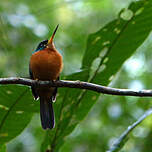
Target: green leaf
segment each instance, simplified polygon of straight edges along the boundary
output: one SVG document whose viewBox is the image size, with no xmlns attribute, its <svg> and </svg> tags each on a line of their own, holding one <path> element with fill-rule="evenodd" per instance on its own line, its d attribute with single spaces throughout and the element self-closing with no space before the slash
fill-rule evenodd
<svg viewBox="0 0 152 152">
<path fill-rule="evenodd" d="M 15 137 L 20 134 L 30 121 L 34 111 L 37 111 L 37 107 L 32 101 L 32 97 L 28 87 L 15 85 L 8 85 L 6 86 L 0 86 L 0 94 L 1 98 L 0 99 L 0 144 L 6 143 Z"/>
<path fill-rule="evenodd" d="M 0 145 L 0 152 L 6 152 L 6 145 Z"/>
<path fill-rule="evenodd" d="M 90 35 L 87 42 L 87 46 L 83 60 L 82 65 L 82 71 L 78 73 L 71 75 L 66 78 L 69 80 L 78 80 L 87 81 L 95 83 L 104 85 L 108 85 L 111 81 L 124 62 L 136 51 L 138 47 L 142 44 L 149 34 L 152 28 L 152 19 L 151 21 L 152 13 L 152 1 L 140 1 L 138 2 L 134 2 L 130 5 L 128 9 L 125 9 L 120 12 L 118 19 L 111 22 L 104 27 L 96 33 Z M 54 130 L 50 132 L 50 139 L 51 147 L 54 151 L 58 151 L 58 150 L 64 142 L 65 137 L 70 134 L 79 122 L 84 119 L 87 114 L 98 98 L 99 94 L 91 91 L 76 89 L 62 89 L 55 105 L 54 104 L 56 115 L 56 126 Z"/>
</svg>

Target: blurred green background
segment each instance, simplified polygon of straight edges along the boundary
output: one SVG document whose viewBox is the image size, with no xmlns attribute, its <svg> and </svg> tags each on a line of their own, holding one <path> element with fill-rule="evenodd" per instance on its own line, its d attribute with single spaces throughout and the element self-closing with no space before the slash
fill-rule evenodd
<svg viewBox="0 0 152 152">
<path fill-rule="evenodd" d="M 87 36 L 91 33 L 95 32 L 112 20 L 116 18 L 119 11 L 123 8 L 127 7 L 133 0 L 53 0 L 55 1 L 48 0 L 44 1 L 38 0 L 15 0 L 11 1 L 7 0 L 1 0 L 0 3 L 0 77 L 10 77 L 15 76 L 24 77 L 28 77 L 28 65 L 30 56 L 40 41 L 49 38 L 53 30 L 57 24 L 61 24 L 55 38 L 55 43 L 56 47 L 63 56 L 64 64 L 62 75 L 67 75 L 78 71 L 81 66 L 81 60 L 83 56 L 86 45 Z M 94 106 L 87 117 L 76 128 L 73 133 L 69 136 L 61 150 L 63 152 L 97 152 L 106 151 L 113 142 L 126 128 L 140 117 L 151 105 L 151 98 L 125 97 L 120 97 L 114 96 L 102 95 Z M 152 76 L 152 70 L 151 66 L 152 62 L 152 45 L 151 43 L 152 35 L 150 35 L 143 44 L 130 59 L 127 60 L 115 77 L 110 86 L 121 88 L 129 88 L 138 90 L 145 89 L 151 89 Z M 33 117 L 31 122 L 21 135 L 8 143 L 7 148 L 8 152 L 39 152 L 40 146 L 44 132 L 41 129 L 39 116 L 38 114 Z M 152 122 L 150 116 L 132 132 L 129 140 L 124 147 L 122 151 L 129 152 L 146 152 L 152 149 L 151 141 L 152 135 L 151 126 L 152 128 Z"/>
</svg>

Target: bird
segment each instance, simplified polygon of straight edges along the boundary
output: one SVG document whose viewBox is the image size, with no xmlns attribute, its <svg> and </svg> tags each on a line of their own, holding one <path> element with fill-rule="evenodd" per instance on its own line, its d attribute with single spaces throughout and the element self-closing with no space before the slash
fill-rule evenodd
<svg viewBox="0 0 152 152">
<path fill-rule="evenodd" d="M 62 70 L 63 64 L 62 57 L 55 47 L 54 42 L 54 37 L 59 26 L 60 25 L 57 25 L 50 39 L 49 40 L 45 40 L 39 43 L 39 44 L 34 52 L 30 58 L 29 67 L 29 74 L 31 79 L 39 81 L 54 81 L 59 80 L 59 77 Z M 57 89 L 57 87 L 39 87 L 31 86 L 32 93 L 34 97 L 35 100 L 40 100 L 40 112 L 41 124 L 43 129 L 53 129 L 55 125 L 55 120 L 53 108 L 53 103 L 56 99 Z"/>
</svg>

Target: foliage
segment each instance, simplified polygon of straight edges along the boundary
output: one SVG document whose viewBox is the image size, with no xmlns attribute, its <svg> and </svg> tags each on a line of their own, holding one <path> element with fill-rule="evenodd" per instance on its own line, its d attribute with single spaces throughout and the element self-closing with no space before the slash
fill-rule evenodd
<svg viewBox="0 0 152 152">
<path fill-rule="evenodd" d="M 6 146 L 5 145 L 1 145 L 0 147 L 0 151 L 2 152 L 6 152 Z"/>
<path fill-rule="evenodd" d="M 27 76 L 29 57 L 32 51 L 32 47 L 36 46 L 39 40 L 44 38 L 49 37 L 48 28 L 50 25 L 50 13 L 51 15 L 51 31 L 57 22 L 62 22 L 56 38 L 56 47 L 62 48 L 62 52 L 64 58 L 65 68 L 62 75 L 62 79 L 87 81 L 104 85 L 108 85 L 114 78 L 113 84 L 119 87 L 123 86 L 127 87 L 128 77 L 123 75 L 128 73 L 123 68 L 121 73 L 125 78 L 121 77 L 123 81 L 114 79 L 117 72 L 118 72 L 122 65 L 137 49 L 145 40 L 148 36 L 152 28 L 151 11 L 151 0 L 145 0 L 131 3 L 128 8 L 121 10 L 117 18 L 110 22 L 99 30 L 94 29 L 95 33 L 90 34 L 87 40 L 87 44 L 81 64 L 80 61 L 84 49 L 87 33 L 92 32 L 89 19 L 94 20 L 89 15 L 91 14 L 100 16 L 100 7 L 95 5 L 99 2 L 91 3 L 91 1 L 75 2 L 79 7 L 68 8 L 69 4 L 73 3 L 73 1 L 66 2 L 60 7 L 61 3 L 56 1 L 52 2 L 37 3 L 36 1 L 23 1 L 24 5 L 16 1 L 16 5 L 9 2 L 1 2 L 0 9 L 2 13 L 1 18 L 1 28 L 0 32 L 2 36 L 2 41 L 0 42 L 1 56 L 1 76 L 12 76 L 17 74 L 19 76 Z M 44 131 L 35 127 L 35 123 L 29 125 L 30 132 L 37 142 L 44 135 L 44 140 L 39 143 L 43 152 L 48 148 L 54 149 L 54 151 L 58 151 L 62 147 L 62 151 L 76 151 L 79 146 L 73 141 L 76 139 L 80 146 L 80 150 L 83 146 L 86 151 L 94 151 L 90 148 L 92 144 L 96 143 L 96 151 L 106 150 L 111 137 L 115 136 L 119 136 L 122 129 L 121 125 L 127 125 L 136 118 L 130 117 L 131 108 L 137 112 L 140 106 L 144 108 L 149 107 L 147 103 L 129 105 L 127 102 L 135 102 L 143 99 L 137 99 L 121 97 L 102 97 L 98 98 L 99 94 L 87 90 L 69 89 L 59 89 L 57 101 L 54 105 L 56 120 L 56 128 L 50 131 Z M 34 102 L 29 88 L 21 86 L 0 86 L 0 143 L 3 144 L 18 136 L 29 123 L 34 113 L 39 113 L 39 102 Z M 78 127 L 82 133 L 74 136 L 75 131 L 78 134 L 77 127 L 71 136 L 67 137 L 84 118 L 86 116 L 97 100 L 104 103 L 97 103 L 94 110 L 91 114 L 93 120 L 84 120 L 87 122 Z M 88 4 L 95 12 L 89 11 L 86 21 L 80 22 L 84 12 L 84 10 L 79 6 Z M 119 110 L 120 104 L 123 109 L 123 118 L 120 118 Z M 112 128 L 121 127 L 114 133 Z M 71 19 L 77 16 L 78 23 Z M 74 11 L 70 9 L 79 9 L 78 14 Z M 105 1 L 101 3 L 101 7 L 108 2 Z M 94 112 L 96 116 L 98 111 L 98 119 L 94 117 Z M 14 7 L 17 12 L 12 12 Z M 99 22 L 97 27 L 102 27 Z M 58 17 L 55 13 L 60 12 Z M 115 100 L 120 101 L 118 105 Z M 98 20 L 100 18 L 95 18 L 94 21 Z M 26 64 L 23 63 L 23 58 L 26 62 Z M 128 101 L 123 103 L 122 104 L 122 100 Z M 92 22 L 91 26 L 96 26 Z M 6 7 L 7 12 L 3 11 Z M 53 16 L 50 12 L 54 11 Z M 62 16 L 64 13 L 69 15 Z M 91 127 L 96 128 L 94 131 Z M 36 3 L 35 7 L 31 7 Z M 12 21 L 16 18 L 16 22 Z M 39 29 L 35 28 L 39 25 Z M 82 140 L 84 144 L 80 144 Z M 97 126 L 95 126 L 97 120 Z M 100 117 L 100 112 L 102 116 Z"/>
</svg>

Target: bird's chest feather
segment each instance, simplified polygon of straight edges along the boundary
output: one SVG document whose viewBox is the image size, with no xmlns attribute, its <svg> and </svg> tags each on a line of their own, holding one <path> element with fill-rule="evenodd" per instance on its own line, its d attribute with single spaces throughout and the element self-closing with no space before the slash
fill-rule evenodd
<svg viewBox="0 0 152 152">
<path fill-rule="evenodd" d="M 56 80 L 60 73 L 62 69 L 62 58 L 60 54 L 56 51 L 51 51 L 48 49 L 47 49 L 40 51 L 36 52 L 31 56 L 30 63 L 30 67 L 32 71 L 34 79 L 43 80 Z"/>
</svg>

